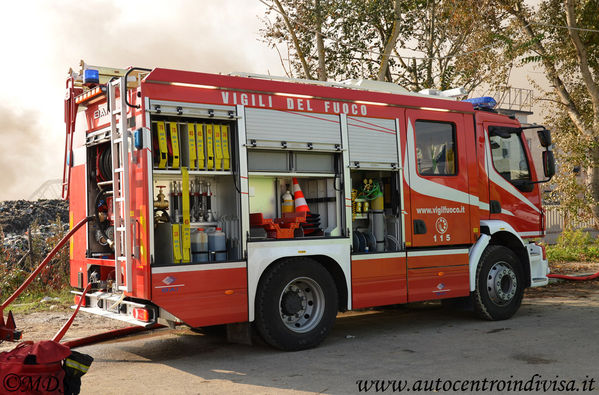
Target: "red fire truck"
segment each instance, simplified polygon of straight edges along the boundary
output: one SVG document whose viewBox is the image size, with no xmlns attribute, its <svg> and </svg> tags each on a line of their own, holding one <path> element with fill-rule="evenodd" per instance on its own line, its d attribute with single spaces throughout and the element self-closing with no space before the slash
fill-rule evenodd
<svg viewBox="0 0 599 395">
<path fill-rule="evenodd" d="M 92 290 L 85 298 L 82 310 L 144 326 L 183 323 L 193 328 L 226 324 L 233 329 L 254 327 L 269 345 L 289 351 L 314 347 L 328 335 L 339 311 L 438 299 L 471 298 L 476 312 L 487 320 L 509 319 L 519 309 L 525 288 L 546 285 L 549 270 L 543 247 L 533 241 L 545 234 L 538 176 L 520 122 L 495 112 L 490 97 L 467 102 L 445 97 L 445 92 L 412 93 L 392 84 L 361 80 L 338 83 L 297 80 L 245 74 L 221 75 L 165 69 L 114 69 L 81 63 L 81 70 L 69 74 L 65 104 L 66 140 L 63 197 L 69 199 L 71 226 L 86 217 L 94 217 L 70 242 L 71 285 L 80 291 L 91 282 Z M 552 177 L 555 168 L 549 131 L 534 124 L 543 148 L 544 179 Z"/>
</svg>

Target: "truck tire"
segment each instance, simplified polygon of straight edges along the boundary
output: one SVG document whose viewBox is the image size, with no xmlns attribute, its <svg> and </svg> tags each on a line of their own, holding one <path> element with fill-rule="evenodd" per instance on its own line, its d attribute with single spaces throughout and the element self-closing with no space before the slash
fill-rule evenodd
<svg viewBox="0 0 599 395">
<path fill-rule="evenodd" d="M 496 245 L 489 245 L 483 252 L 476 274 L 476 288 L 472 295 L 473 302 L 477 315 L 486 320 L 504 320 L 513 316 L 520 307 L 524 291 L 524 282 L 521 264 L 514 252 L 507 247 Z"/>
<path fill-rule="evenodd" d="M 266 343 L 276 348 L 287 351 L 301 350 L 315 347 L 323 341 L 332 328 L 336 317 L 338 306 L 336 285 L 330 273 L 320 264 L 310 259 L 304 258 L 289 258 L 277 264 L 266 272 L 258 287 L 256 297 L 256 311 L 255 322 L 257 330 Z"/>
</svg>

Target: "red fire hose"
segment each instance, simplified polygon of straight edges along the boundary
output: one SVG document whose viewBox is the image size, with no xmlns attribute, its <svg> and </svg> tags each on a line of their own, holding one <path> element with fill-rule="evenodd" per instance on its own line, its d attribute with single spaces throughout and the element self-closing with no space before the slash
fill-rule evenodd
<svg viewBox="0 0 599 395">
<path fill-rule="evenodd" d="M 599 272 L 596 273 L 591 275 L 583 276 L 564 275 L 558 274 L 551 274 L 547 275 L 547 277 L 552 278 L 569 280 L 578 281 L 583 281 L 592 280 L 598 278 L 599 278 Z"/>
<path fill-rule="evenodd" d="M 17 331 L 12 312 L 9 312 L 7 319 L 4 319 L 4 309 L 18 297 L 23 291 L 35 278 L 74 234 L 85 224 L 95 217 L 87 217 L 74 226 L 52 250 L 47 256 L 16 291 L 0 305 L 0 342 L 5 340 L 12 341 L 21 339 L 21 332 Z M 163 326 L 157 324 L 148 328 L 136 326 L 119 329 L 83 338 L 72 340 L 62 343 L 70 348 L 74 348 L 116 338 L 151 329 L 163 328 Z M 73 314 L 70 318 L 56 334 L 52 340 L 57 343 L 59 343 L 71 325 L 82 304 L 85 299 L 85 295 L 91 287 L 89 283 L 80 298 L 79 302 Z"/>
<path fill-rule="evenodd" d="M 9 312 L 6 322 L 4 319 L 4 309 L 18 297 L 23 291 L 36 277 L 51 260 L 56 254 L 77 231 L 93 217 L 86 217 L 73 227 L 53 249 L 33 272 L 29 276 L 17 290 L 0 305 L 0 341 L 5 340 L 11 341 L 20 339 L 21 333 L 17 331 L 12 312 Z"/>
</svg>

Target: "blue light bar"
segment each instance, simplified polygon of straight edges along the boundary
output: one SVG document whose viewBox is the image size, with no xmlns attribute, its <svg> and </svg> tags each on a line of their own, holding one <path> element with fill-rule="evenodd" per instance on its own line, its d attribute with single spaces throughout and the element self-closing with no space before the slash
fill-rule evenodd
<svg viewBox="0 0 599 395">
<path fill-rule="evenodd" d="M 83 83 L 86 84 L 98 84 L 99 82 L 99 72 L 98 70 L 90 69 L 86 69 L 84 70 Z"/>
<path fill-rule="evenodd" d="M 494 98 L 488 96 L 484 97 L 466 99 L 462 101 L 473 103 L 472 104 L 474 108 L 493 109 L 497 104 L 497 103 Z"/>
</svg>

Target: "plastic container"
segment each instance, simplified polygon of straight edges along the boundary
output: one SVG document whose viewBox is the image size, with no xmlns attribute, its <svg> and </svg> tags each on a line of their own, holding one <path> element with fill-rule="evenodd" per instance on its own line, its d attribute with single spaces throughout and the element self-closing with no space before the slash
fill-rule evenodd
<svg viewBox="0 0 599 395">
<path fill-rule="evenodd" d="M 192 253 L 208 252 L 209 248 L 208 235 L 203 228 L 198 228 L 192 232 L 191 239 L 191 249 Z"/>
<path fill-rule="evenodd" d="M 226 251 L 226 236 L 224 232 L 222 232 L 222 228 L 217 227 L 215 231 L 208 234 L 208 251 L 215 251 L 219 252 L 222 251 Z"/>
<path fill-rule="evenodd" d="M 210 261 L 223 261 L 227 259 L 226 234 L 222 232 L 222 228 L 217 227 L 215 231 L 208 234 L 208 249 L 210 257 Z"/>
<path fill-rule="evenodd" d="M 283 201 L 281 209 L 282 214 L 283 213 L 290 213 L 294 212 L 295 208 L 294 203 L 293 196 L 291 195 L 289 190 L 288 189 L 282 197 Z"/>
</svg>

